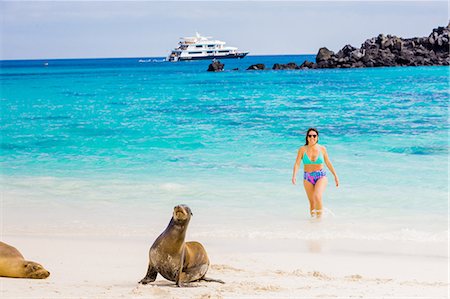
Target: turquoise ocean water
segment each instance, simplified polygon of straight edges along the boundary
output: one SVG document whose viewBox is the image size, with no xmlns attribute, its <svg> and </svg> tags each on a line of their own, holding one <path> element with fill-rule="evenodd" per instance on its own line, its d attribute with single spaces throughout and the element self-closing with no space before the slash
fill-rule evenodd
<svg viewBox="0 0 450 299">
<path fill-rule="evenodd" d="M 295 71 L 245 71 L 252 63 L 264 63 L 270 68 L 274 63 L 301 62 L 314 56 L 252 56 L 239 60 L 224 60 L 226 72 L 207 73 L 208 61 L 168 63 L 161 58 L 99 59 L 31 61 L 1 61 L 1 156 L 3 221 L 4 231 L 21 226 L 20 215 L 24 207 L 43 210 L 57 220 L 58 208 L 65 209 L 81 224 L 91 211 L 97 209 L 93 219 L 102 213 L 128 219 L 143 219 L 152 213 L 169 217 L 174 203 L 185 202 L 206 217 L 215 215 L 230 225 L 240 225 L 247 235 L 258 235 L 258 227 L 266 225 L 266 236 L 283 234 L 283 222 L 301 224 L 308 220 L 307 200 L 302 185 L 292 186 L 291 181 L 292 167 L 299 147 L 304 143 L 305 129 L 316 126 L 320 132 L 320 143 L 327 147 L 331 160 L 340 177 L 341 186 L 336 189 L 331 176 L 324 198 L 329 226 L 321 232 L 330 238 L 341 237 L 445 242 L 447 238 L 448 212 L 448 134 L 449 67 L 435 67 L 309 70 Z M 307 238 L 311 235 L 290 233 L 292 237 Z"/>
</svg>

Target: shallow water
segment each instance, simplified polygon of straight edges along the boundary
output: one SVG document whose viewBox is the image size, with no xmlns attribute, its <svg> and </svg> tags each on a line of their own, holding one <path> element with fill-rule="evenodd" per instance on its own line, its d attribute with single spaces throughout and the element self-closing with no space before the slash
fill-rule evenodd
<svg viewBox="0 0 450 299">
<path fill-rule="evenodd" d="M 324 228 L 313 227 L 313 237 L 335 238 L 411 240 L 423 242 L 446 242 L 448 218 L 448 67 L 385 68 L 288 71 L 244 71 L 250 64 L 262 62 L 269 68 L 275 63 L 300 62 L 312 56 L 256 56 L 238 60 L 224 60 L 226 72 L 206 73 L 208 62 L 166 63 L 160 59 L 50 60 L 45 68 L 44 61 L 1 61 L 1 158 L 3 211 L 9 213 L 2 225 L 8 230 L 27 231 L 18 220 L 24 207 L 33 207 L 47 213 L 58 210 L 62 219 L 72 219 L 75 227 L 109 221 L 114 214 L 131 226 L 145 223 L 149 214 L 164 219 L 170 216 L 173 205 L 182 202 L 189 204 L 200 220 L 216 217 L 229 226 L 226 230 L 212 232 L 226 236 L 236 233 L 236 225 L 243 236 L 291 238 L 307 239 L 312 237 L 283 227 L 309 226 L 307 201 L 302 185 L 292 186 L 290 179 L 297 150 L 304 142 L 305 129 L 312 126 L 320 129 L 320 143 L 327 147 L 330 157 L 340 177 L 341 186 L 335 189 L 331 175 L 324 199 L 327 210 Z M 115 231 L 114 223 L 108 227 Z"/>
</svg>

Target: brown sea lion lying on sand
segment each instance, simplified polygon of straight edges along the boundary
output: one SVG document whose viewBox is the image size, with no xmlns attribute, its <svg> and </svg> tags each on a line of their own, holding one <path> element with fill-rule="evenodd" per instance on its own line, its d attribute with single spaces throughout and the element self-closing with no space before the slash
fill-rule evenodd
<svg viewBox="0 0 450 299">
<path fill-rule="evenodd" d="M 187 228 L 192 215 L 190 208 L 185 205 L 179 205 L 174 207 L 173 216 L 168 226 L 152 245 L 149 252 L 149 264 L 147 274 L 139 283 L 143 284 L 147 284 L 156 280 L 157 274 L 160 273 L 165 279 L 176 282 L 177 286 L 181 286 L 182 283 L 187 283 L 202 280 L 223 283 L 223 281 L 206 278 L 205 276 L 210 264 L 208 256 L 203 246 L 197 242 L 184 242 Z"/>
<path fill-rule="evenodd" d="M 43 266 L 37 263 L 30 261 L 25 260 L 21 253 L 15 248 L 5 243 L 0 242 L 0 276 L 18 278 L 23 278 L 42 279 L 46 278 L 51 274 Z"/>
</svg>

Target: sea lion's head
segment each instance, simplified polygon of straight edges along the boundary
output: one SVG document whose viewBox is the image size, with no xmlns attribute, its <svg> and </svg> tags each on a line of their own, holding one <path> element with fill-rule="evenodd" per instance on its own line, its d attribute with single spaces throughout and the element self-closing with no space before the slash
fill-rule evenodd
<svg viewBox="0 0 450 299">
<path fill-rule="evenodd" d="M 173 215 L 173 219 L 178 223 L 185 223 L 189 222 L 192 215 L 193 215 L 190 208 L 186 205 L 181 204 L 183 205 L 178 205 L 174 207 Z"/>
<path fill-rule="evenodd" d="M 46 270 L 43 266 L 37 263 L 29 261 L 25 261 L 23 265 L 23 266 L 25 270 L 25 274 L 27 278 L 39 279 L 43 279 L 48 277 L 50 274 L 50 272 Z"/>
</svg>

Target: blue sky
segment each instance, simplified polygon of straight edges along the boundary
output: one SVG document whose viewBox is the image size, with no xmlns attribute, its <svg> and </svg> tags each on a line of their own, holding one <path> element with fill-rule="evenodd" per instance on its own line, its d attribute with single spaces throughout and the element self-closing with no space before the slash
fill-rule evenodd
<svg viewBox="0 0 450 299">
<path fill-rule="evenodd" d="M 449 20 L 448 1 L 425 1 L 421 2 L 401 1 L 292 1 L 288 2 L 272 1 L 168 1 L 164 2 L 150 1 L 71 1 L 0 1 L 1 25 L 1 44 L 0 59 L 94 58 L 99 57 L 163 57 L 175 46 L 180 36 L 191 36 L 197 32 L 225 41 L 228 45 L 249 51 L 254 55 L 275 54 L 314 54 L 324 45 L 335 52 L 347 44 L 359 47 L 366 39 L 376 36 L 380 33 L 396 35 L 402 37 L 428 36 L 434 27 L 447 25 Z"/>
</svg>

